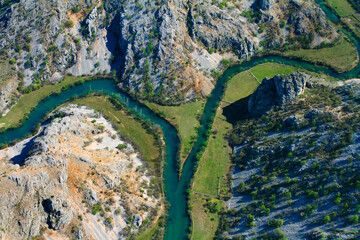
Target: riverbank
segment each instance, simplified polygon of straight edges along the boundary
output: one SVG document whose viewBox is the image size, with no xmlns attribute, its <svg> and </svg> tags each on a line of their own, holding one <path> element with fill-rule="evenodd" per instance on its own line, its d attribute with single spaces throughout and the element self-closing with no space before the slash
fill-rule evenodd
<svg viewBox="0 0 360 240">
<path fill-rule="evenodd" d="M 30 113 L 38 104 L 42 100 L 53 94 L 59 94 L 60 92 L 72 87 L 75 85 L 79 85 L 91 80 L 101 78 L 103 77 L 101 76 L 81 77 L 65 76 L 63 80 L 56 84 L 45 85 L 38 89 L 22 95 L 17 102 L 6 115 L 0 118 L 0 130 L 3 131 L 9 128 L 13 128 L 18 127 L 21 123 L 25 121 L 27 117 Z"/>
<path fill-rule="evenodd" d="M 228 174 L 231 164 L 231 149 L 228 143 L 228 132 L 232 130 L 235 121 L 230 118 L 242 114 L 240 107 L 247 107 L 242 105 L 242 102 L 237 100 L 243 99 L 250 95 L 257 87 L 264 77 L 272 77 L 277 74 L 289 74 L 298 70 L 294 67 L 273 63 L 264 63 L 236 75 L 227 81 L 222 100 L 217 109 L 208 142 L 207 147 L 199 161 L 197 170 L 194 175 L 190 197 L 190 208 L 192 219 L 192 239 L 213 239 L 220 220 L 220 211 L 225 205 L 224 200 L 228 200 L 229 182 Z"/>
</svg>

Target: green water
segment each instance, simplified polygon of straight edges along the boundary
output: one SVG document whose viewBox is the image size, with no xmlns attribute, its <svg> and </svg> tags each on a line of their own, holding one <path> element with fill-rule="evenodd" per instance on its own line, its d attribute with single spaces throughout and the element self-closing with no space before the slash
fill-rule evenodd
<svg viewBox="0 0 360 240">
<path fill-rule="evenodd" d="M 0 135 L 0 144 L 5 143 L 9 143 L 27 136 L 33 134 L 35 126 L 41 123 L 48 113 L 74 96 L 82 96 L 90 92 L 102 92 L 109 95 L 114 96 L 133 112 L 154 123 L 160 126 L 164 134 L 166 146 L 166 153 L 164 173 L 164 183 L 166 199 L 171 206 L 168 212 L 165 240 L 181 240 L 187 238 L 190 224 L 190 219 L 187 213 L 187 195 L 186 191 L 189 187 L 197 163 L 195 158 L 201 147 L 207 139 L 206 133 L 211 127 L 211 120 L 220 101 L 223 95 L 227 80 L 236 74 L 262 63 L 269 62 L 275 62 L 289 65 L 320 73 L 324 73 L 332 76 L 336 78 L 347 78 L 358 77 L 360 70 L 360 64 L 348 72 L 339 74 L 329 69 L 320 67 L 304 62 L 277 56 L 267 56 L 265 57 L 255 57 L 250 60 L 239 65 L 227 69 L 217 82 L 213 91 L 206 104 L 203 115 L 200 121 L 200 126 L 197 138 L 190 154 L 184 165 L 181 178 L 178 181 L 178 174 L 176 165 L 177 155 L 180 143 L 177 134 L 176 129 L 163 119 L 159 117 L 148 108 L 130 98 L 127 94 L 120 92 L 117 86 L 112 80 L 106 79 L 93 80 L 67 90 L 58 95 L 53 95 L 40 102 L 36 108 L 31 113 L 28 120 L 21 126 L 15 129 L 9 129 Z M 322 4 L 322 1 L 317 1 L 326 13 L 330 20 L 338 23 L 339 19 L 333 13 Z M 357 39 L 349 32 L 342 30 L 355 44 L 359 53 L 360 49 Z"/>
</svg>

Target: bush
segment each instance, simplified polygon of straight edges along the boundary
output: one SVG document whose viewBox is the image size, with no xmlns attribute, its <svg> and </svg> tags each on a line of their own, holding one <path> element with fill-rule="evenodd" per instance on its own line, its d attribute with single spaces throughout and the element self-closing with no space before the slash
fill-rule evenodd
<svg viewBox="0 0 360 240">
<path fill-rule="evenodd" d="M 340 197 L 336 197 L 334 201 L 335 204 L 340 204 L 342 199 Z"/>
<path fill-rule="evenodd" d="M 65 27 L 68 28 L 72 28 L 74 26 L 74 22 L 71 20 L 69 20 L 65 22 Z"/>
<path fill-rule="evenodd" d="M 124 144 L 120 144 L 117 146 L 118 147 L 116 148 L 121 150 L 126 148 L 126 145 Z"/>
<path fill-rule="evenodd" d="M 8 62 L 11 64 L 15 64 L 16 62 L 17 61 L 13 58 Z"/>
<path fill-rule="evenodd" d="M 325 223 L 329 223 L 331 220 L 329 215 L 328 215 L 324 217 L 323 222 Z"/>
<path fill-rule="evenodd" d="M 79 12 L 79 8 L 75 6 L 75 8 L 74 6 L 72 10 L 74 13 L 78 13 Z"/>
<path fill-rule="evenodd" d="M 352 215 L 354 216 L 349 216 L 347 219 L 347 221 L 351 224 L 357 224 L 359 221 L 359 216 L 357 215 Z"/>
<path fill-rule="evenodd" d="M 92 206 L 92 214 L 95 215 L 100 211 L 103 211 L 102 207 L 100 202 L 96 203 L 96 204 Z"/>
<path fill-rule="evenodd" d="M 280 28 L 284 28 L 286 24 L 285 20 L 282 19 L 280 22 Z"/>
<path fill-rule="evenodd" d="M 282 219 L 273 219 L 267 222 L 267 226 L 271 227 L 278 228 L 282 226 L 284 222 Z"/>
</svg>

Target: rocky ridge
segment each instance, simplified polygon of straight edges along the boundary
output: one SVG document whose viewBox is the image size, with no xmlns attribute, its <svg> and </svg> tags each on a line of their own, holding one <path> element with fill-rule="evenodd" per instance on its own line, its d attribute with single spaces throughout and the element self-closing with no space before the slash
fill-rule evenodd
<svg viewBox="0 0 360 240">
<path fill-rule="evenodd" d="M 58 110 L 53 116 L 50 123 L 44 126 L 35 137 L 28 139 L 0 152 L 0 190 L 1 194 L 0 205 L 1 212 L 0 217 L 0 239 L 26 239 L 30 237 L 42 236 L 46 239 L 125 239 L 132 234 L 136 233 L 142 224 L 147 224 L 159 216 L 158 210 L 162 208 L 159 186 L 155 184 L 139 157 L 130 144 L 123 142 L 109 123 L 101 116 L 90 109 L 73 105 L 69 105 Z"/>
<path fill-rule="evenodd" d="M 254 117 L 256 116 L 260 116 L 266 113 L 276 106 L 280 106 L 291 103 L 298 96 L 303 93 L 307 82 L 310 77 L 306 74 L 298 72 L 289 75 L 277 75 L 270 79 L 269 78 L 265 78 L 257 89 L 250 97 L 248 104 L 248 110 L 250 115 Z"/>
<path fill-rule="evenodd" d="M 312 78 L 303 94 L 288 101 L 279 108 L 275 108 L 255 118 L 249 118 L 238 122 L 231 134 L 231 143 L 234 155 L 234 167 L 231 176 L 232 180 L 231 187 L 232 197 L 227 203 L 228 210 L 223 213 L 218 233 L 219 239 L 251 239 L 255 238 L 276 239 L 322 239 L 359 239 L 360 187 L 360 179 L 358 173 L 360 167 L 359 148 L 360 131 L 359 106 L 360 87 L 357 80 L 351 80 L 339 85 L 324 84 Z M 292 87 L 282 93 L 284 97 L 294 92 Z M 291 75 L 283 78 L 291 79 Z"/>
<path fill-rule="evenodd" d="M 246 59 L 266 49 L 277 49 L 319 46 L 322 42 L 333 42 L 338 35 L 335 30 L 327 21 L 324 13 L 310 1 L 301 0 L 271 1 L 266 0 L 226 1 L 167 0 L 159 1 L 132 0 L 122 1 L 107 0 L 102 2 L 92 1 L 55 0 L 47 1 L 14 0 L 9 2 L 1 0 L 0 5 L 0 45 L 3 54 L 9 59 L 14 59 L 25 87 L 37 85 L 41 81 L 59 81 L 66 73 L 79 76 L 99 73 L 117 75 L 120 79 L 120 86 L 139 97 L 148 98 L 170 104 L 193 100 L 198 95 L 208 95 L 213 87 L 212 79 L 218 75 L 218 68 L 224 65 L 223 59 Z"/>
</svg>

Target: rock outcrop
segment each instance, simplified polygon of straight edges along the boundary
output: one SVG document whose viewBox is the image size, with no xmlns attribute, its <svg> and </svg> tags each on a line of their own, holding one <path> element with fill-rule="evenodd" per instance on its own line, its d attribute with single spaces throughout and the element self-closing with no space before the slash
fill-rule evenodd
<svg viewBox="0 0 360 240">
<path fill-rule="evenodd" d="M 322 10 L 311 1 L 293 0 L 277 1 L 273 0 L 213 1 L 186 1 L 180 0 L 162 1 L 132 0 L 126 1 L 108 0 L 101 4 L 97 1 L 21 0 L 1 5 L 0 20 L 0 47 L 16 60 L 16 67 L 22 74 L 25 87 L 40 81 L 58 82 L 66 72 L 75 76 L 99 74 L 117 75 L 120 80 L 120 87 L 142 98 L 147 98 L 169 104 L 190 101 L 198 95 L 208 95 L 214 86 L 212 81 L 220 67 L 222 58 L 244 59 L 254 56 L 262 49 L 279 49 L 295 47 L 315 47 L 324 42 L 333 42 L 337 36 L 336 30 L 329 24 Z"/>
<path fill-rule="evenodd" d="M 269 78 L 265 78 L 257 89 L 250 97 L 248 104 L 248 108 L 249 114 L 253 117 L 257 117 L 262 115 L 266 113 L 271 110 L 275 106 L 281 106 L 285 104 L 291 103 L 296 97 L 303 93 L 304 90 L 309 77 L 307 74 L 298 72 L 288 75 L 277 75 L 270 79 Z"/>
<path fill-rule="evenodd" d="M 228 211 L 224 213 L 225 218 L 219 226 L 217 239 L 291 239 L 295 240 L 306 239 L 334 238 L 341 239 L 356 239 L 360 237 L 358 220 L 360 207 L 360 179 L 359 175 L 360 167 L 360 160 L 358 152 L 360 148 L 360 111 L 358 97 L 360 93 L 360 85 L 356 82 L 345 82 L 343 86 L 335 85 L 331 86 L 328 82 L 322 85 L 323 79 L 319 79 L 315 76 L 311 79 L 314 83 L 312 87 L 306 90 L 306 94 L 293 103 L 281 108 L 271 111 L 263 118 L 249 118 L 240 120 L 235 126 L 229 138 L 233 147 L 234 165 L 231 177 L 231 198 L 227 203 Z M 294 94 L 301 91 L 291 90 Z"/>
<path fill-rule="evenodd" d="M 26 239 L 42 235 L 45 239 L 50 236 L 57 236 L 56 239 L 125 239 L 128 234 L 138 231 L 128 229 L 133 215 L 137 216 L 137 227 L 141 226 L 143 220 L 150 221 L 158 216 L 157 210 L 161 209 L 160 189 L 150 181 L 153 176 L 149 174 L 131 145 L 122 141 L 107 120 L 89 108 L 70 105 L 57 111 L 49 124 L 43 127 L 37 136 L 19 143 L 13 147 L 0 151 L 0 224 L 0 239 Z M 126 147 L 121 149 L 116 148 L 120 144 Z"/>
</svg>

